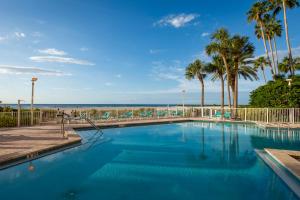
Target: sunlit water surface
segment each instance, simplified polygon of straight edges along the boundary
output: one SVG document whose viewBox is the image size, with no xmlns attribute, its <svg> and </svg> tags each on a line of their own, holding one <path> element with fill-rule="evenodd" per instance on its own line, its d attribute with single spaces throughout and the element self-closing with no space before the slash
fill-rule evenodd
<svg viewBox="0 0 300 200">
<path fill-rule="evenodd" d="M 237 199 L 273 200 L 280 199 L 298 199 L 289 189 L 255 153 L 254 149 L 272 148 L 300 150 L 300 132 L 288 130 L 264 130 L 250 124 L 241 124 L 199 122 L 143 126 L 111 129 L 105 129 L 102 139 L 92 130 L 81 131 L 77 132 L 84 138 L 84 145 L 4 170 L 0 171 L 0 196 L 1 200 L 27 199 L 34 200 L 66 199 L 141 200 L 153 199 L 157 200 L 228 199 L 232 200 Z"/>
</svg>

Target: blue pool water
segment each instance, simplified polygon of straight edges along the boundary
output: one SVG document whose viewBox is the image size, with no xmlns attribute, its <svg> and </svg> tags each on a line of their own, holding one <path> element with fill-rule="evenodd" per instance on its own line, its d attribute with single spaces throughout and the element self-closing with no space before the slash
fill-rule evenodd
<svg viewBox="0 0 300 200">
<path fill-rule="evenodd" d="M 232 200 L 237 199 L 249 200 L 254 199 L 268 199 L 272 200 L 281 199 L 287 199 L 292 200 L 297 198 L 281 180 L 256 154 L 254 149 L 271 148 L 279 148 L 300 150 L 300 131 L 268 130 L 261 129 L 251 124 L 214 123 L 204 122 L 188 122 L 184 123 L 129 127 L 123 128 L 105 129 L 103 138 L 97 138 L 94 130 L 79 131 L 78 133 L 84 138 L 84 145 L 45 157 L 7 169 L 0 171 L 0 200 L 28 199 L 33 200 L 73 199 L 134 200 L 157 200 L 228 199 Z"/>
</svg>

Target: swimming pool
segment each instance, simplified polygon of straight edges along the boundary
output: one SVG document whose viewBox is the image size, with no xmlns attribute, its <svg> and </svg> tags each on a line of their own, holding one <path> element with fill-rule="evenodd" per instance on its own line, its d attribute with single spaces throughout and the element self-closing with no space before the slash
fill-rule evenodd
<svg viewBox="0 0 300 200">
<path fill-rule="evenodd" d="M 0 171 L 0 196 L 2 200 L 23 199 L 39 200 L 58 199 L 103 199 L 107 200 L 128 199 L 132 200 L 139 199 L 171 200 L 214 199 L 292 199 L 298 199 L 281 180 L 256 154 L 254 149 L 261 149 L 265 147 L 272 148 L 300 150 L 300 131 L 282 131 L 261 129 L 252 124 L 234 123 L 188 122 L 180 123 L 106 129 L 103 138 L 98 138 L 94 130 L 77 131 L 82 136 L 84 145 L 48 156 L 26 163 Z"/>
</svg>

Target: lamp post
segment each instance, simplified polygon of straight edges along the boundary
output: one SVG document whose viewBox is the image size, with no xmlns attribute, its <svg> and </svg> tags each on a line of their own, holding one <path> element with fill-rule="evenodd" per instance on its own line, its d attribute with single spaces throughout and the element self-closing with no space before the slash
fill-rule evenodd
<svg viewBox="0 0 300 200">
<path fill-rule="evenodd" d="M 17 122 L 17 126 L 20 127 L 21 123 L 21 102 L 25 100 L 18 100 L 18 107 Z"/>
<path fill-rule="evenodd" d="M 184 90 L 182 90 L 182 102 L 183 112 L 183 116 L 185 116 L 185 95 L 186 91 Z"/>
<path fill-rule="evenodd" d="M 34 90 L 35 82 L 39 79 L 35 77 L 34 76 L 31 80 L 32 84 L 32 88 L 31 101 L 31 126 L 32 126 L 34 122 L 33 118 L 34 119 L 33 107 L 34 101 Z"/>
</svg>

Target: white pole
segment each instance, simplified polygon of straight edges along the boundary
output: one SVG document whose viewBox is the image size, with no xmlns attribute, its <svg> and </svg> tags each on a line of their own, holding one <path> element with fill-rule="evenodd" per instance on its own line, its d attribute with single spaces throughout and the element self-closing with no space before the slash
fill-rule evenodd
<svg viewBox="0 0 300 200">
<path fill-rule="evenodd" d="M 245 108 L 245 121 L 247 121 L 247 108 Z"/>
<path fill-rule="evenodd" d="M 20 104 L 21 100 L 18 100 L 18 111 L 17 122 L 17 126 L 20 127 L 20 123 L 21 113 L 21 105 Z"/>
</svg>

